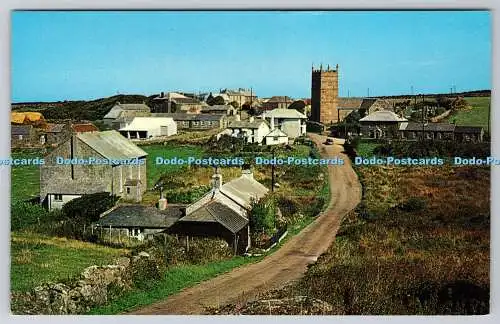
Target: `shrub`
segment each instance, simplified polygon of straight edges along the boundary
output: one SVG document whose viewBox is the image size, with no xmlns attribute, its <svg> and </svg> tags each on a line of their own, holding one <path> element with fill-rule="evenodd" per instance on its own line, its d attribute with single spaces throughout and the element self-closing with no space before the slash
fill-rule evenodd
<svg viewBox="0 0 500 324">
<path fill-rule="evenodd" d="M 423 198 L 417 197 L 412 197 L 407 200 L 407 201 L 400 205 L 400 209 L 409 212 L 421 211 L 425 209 L 426 207 L 426 202 Z"/>
<path fill-rule="evenodd" d="M 80 221 L 87 224 L 98 220 L 101 214 L 113 206 L 119 198 L 106 192 L 101 192 L 82 196 L 82 197 L 70 201 L 63 206 L 62 211 L 66 218 Z"/>
<path fill-rule="evenodd" d="M 250 213 L 250 227 L 254 233 L 264 233 L 271 234 L 275 228 L 276 203 L 273 197 L 268 197 L 257 202 L 254 202 Z"/>
<path fill-rule="evenodd" d="M 45 223 L 51 218 L 51 214 L 45 209 L 39 205 L 34 205 L 29 203 L 23 202 L 16 202 L 11 205 L 11 230 L 14 231 L 24 229 L 34 225 Z"/>
</svg>

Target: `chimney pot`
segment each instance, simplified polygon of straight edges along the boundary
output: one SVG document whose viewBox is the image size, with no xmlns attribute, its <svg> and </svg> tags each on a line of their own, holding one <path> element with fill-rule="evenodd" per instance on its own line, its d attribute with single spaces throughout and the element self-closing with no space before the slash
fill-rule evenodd
<svg viewBox="0 0 500 324">
<path fill-rule="evenodd" d="M 158 202 L 158 209 L 161 210 L 165 210 L 168 204 L 167 199 L 165 198 L 160 198 Z"/>
</svg>

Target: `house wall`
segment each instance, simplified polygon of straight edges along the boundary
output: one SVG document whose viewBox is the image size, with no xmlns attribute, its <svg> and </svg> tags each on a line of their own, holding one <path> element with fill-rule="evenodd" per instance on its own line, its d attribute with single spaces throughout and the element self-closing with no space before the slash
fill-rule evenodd
<svg viewBox="0 0 500 324">
<path fill-rule="evenodd" d="M 67 159 L 71 158 L 71 140 L 74 144 L 74 158 L 102 158 L 104 157 L 76 137 L 73 137 L 59 146 L 51 153 L 45 157 L 45 164 L 40 167 L 40 194 L 41 202 L 49 203 L 46 199 L 48 194 L 58 194 L 69 195 L 68 198 L 74 195 L 88 194 L 100 192 L 108 192 L 120 196 L 124 195 L 123 187 L 126 179 L 131 178 L 139 179 L 141 182 L 139 193 L 143 193 L 147 190 L 146 171 L 146 165 L 120 165 L 116 166 L 104 165 L 68 165 L 56 163 L 56 158 L 61 157 Z"/>
<path fill-rule="evenodd" d="M 276 139 L 272 136 L 266 136 L 265 139 L 265 144 L 268 145 L 274 145 L 287 144 L 288 142 L 288 138 L 286 137 L 277 137 L 277 139 Z"/>
<path fill-rule="evenodd" d="M 361 122 L 361 127 L 360 127 L 363 138 L 396 138 L 401 135 L 399 135 L 399 122 Z M 378 129 L 382 130 L 382 135 L 379 134 Z"/>
<path fill-rule="evenodd" d="M 289 136 L 291 138 L 296 138 L 301 136 L 306 133 L 305 132 L 305 127 L 302 126 L 301 119 L 297 119 L 288 118 L 281 120 L 281 123 L 278 123 L 279 129 Z"/>
<path fill-rule="evenodd" d="M 55 198 L 55 194 L 49 194 L 47 197 L 47 202 L 49 210 L 58 209 L 62 209 L 63 205 L 72 200 L 81 197 L 81 195 L 62 195 L 62 200 L 56 200 Z"/>
</svg>

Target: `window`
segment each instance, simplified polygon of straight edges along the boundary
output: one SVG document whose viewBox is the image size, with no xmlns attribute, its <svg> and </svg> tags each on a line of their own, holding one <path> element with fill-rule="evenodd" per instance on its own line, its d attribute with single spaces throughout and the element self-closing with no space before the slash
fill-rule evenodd
<svg viewBox="0 0 500 324">
<path fill-rule="evenodd" d="M 274 141 L 278 141 L 279 139 L 279 137 L 278 136 L 274 136 L 273 139 Z"/>
<path fill-rule="evenodd" d="M 23 139 L 23 135 L 18 135 L 18 139 L 21 140 Z"/>
<path fill-rule="evenodd" d="M 63 199 L 62 198 L 62 194 L 54 194 L 54 201 L 59 201 L 60 203 Z"/>
<path fill-rule="evenodd" d="M 131 191 L 129 186 L 128 188 L 127 186 L 126 190 L 127 194 L 130 194 Z"/>
</svg>

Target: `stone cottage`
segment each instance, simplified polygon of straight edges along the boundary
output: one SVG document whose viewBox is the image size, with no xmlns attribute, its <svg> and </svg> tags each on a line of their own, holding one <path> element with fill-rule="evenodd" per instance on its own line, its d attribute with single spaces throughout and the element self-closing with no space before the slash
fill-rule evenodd
<svg viewBox="0 0 500 324">
<path fill-rule="evenodd" d="M 219 237 L 227 241 L 236 253 L 243 253 L 247 251 L 251 244 L 250 240 L 249 213 L 252 207 L 252 201 L 257 201 L 265 196 L 269 190 L 263 185 L 254 179 L 253 174 L 250 170 L 243 170 L 240 177 L 223 184 L 222 177 L 219 173 L 214 174 L 212 178 L 213 190 L 199 200 L 186 207 L 185 212 L 185 216 L 181 218 L 167 230 L 167 232 L 184 236 L 211 237 Z"/>
<path fill-rule="evenodd" d="M 118 119 L 122 117 L 124 112 L 132 112 L 133 116 L 130 117 L 135 117 L 137 113 L 150 113 L 151 109 L 146 105 L 144 103 L 140 104 L 124 104 L 117 102 L 103 118 L 103 122 L 109 127 L 117 128 L 113 123 Z"/>
<path fill-rule="evenodd" d="M 86 194 L 101 192 L 108 192 L 128 200 L 135 201 L 142 201 L 142 195 L 146 190 L 147 181 L 146 176 L 146 159 L 147 153 L 132 143 L 117 132 L 113 130 L 101 132 L 87 132 L 74 134 L 45 157 L 45 164 L 41 166 L 40 175 L 40 202 L 50 210 L 60 208 L 67 202 Z"/>
<path fill-rule="evenodd" d="M 399 132 L 400 124 L 407 121 L 406 119 L 399 116 L 391 111 L 385 110 L 381 110 L 370 114 L 360 119 L 361 129 L 361 136 L 365 138 L 374 138 L 378 139 L 383 138 L 396 138 L 399 136 Z"/>
</svg>

